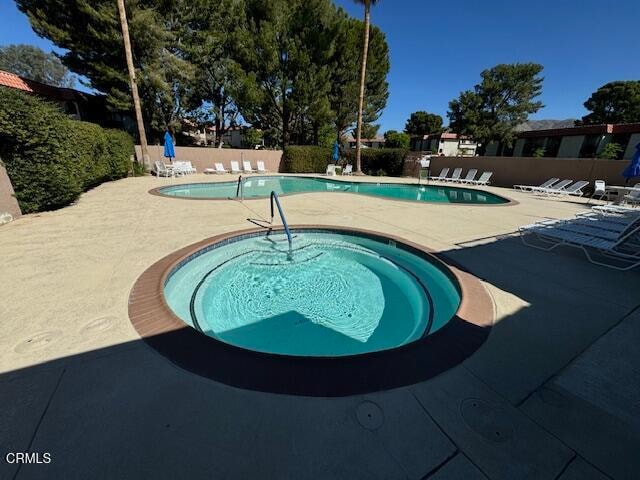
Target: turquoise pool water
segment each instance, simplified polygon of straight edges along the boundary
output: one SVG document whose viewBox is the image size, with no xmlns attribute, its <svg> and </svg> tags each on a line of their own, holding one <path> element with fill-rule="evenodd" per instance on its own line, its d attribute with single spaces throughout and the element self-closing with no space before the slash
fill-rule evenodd
<svg viewBox="0 0 640 480">
<path fill-rule="evenodd" d="M 244 198 L 255 198 L 268 197 L 272 191 L 276 191 L 279 195 L 315 192 L 346 192 L 370 195 L 393 199 L 443 203 L 484 204 L 497 204 L 508 203 L 507 199 L 484 191 L 463 188 L 434 185 L 416 185 L 381 183 L 336 181 L 326 178 L 279 176 L 257 177 L 253 176 L 244 179 Z M 231 182 L 189 184 L 170 186 L 160 189 L 161 194 L 176 197 L 211 199 L 236 198 L 237 181 Z"/>
<path fill-rule="evenodd" d="M 305 356 L 343 356 L 383 350 L 403 345 L 438 330 L 452 318 L 461 302 L 458 287 L 446 272 L 434 263 L 397 246 L 392 242 L 376 240 L 362 236 L 324 231 L 293 230 L 292 252 L 283 234 L 259 235 L 229 241 L 203 250 L 191 256 L 171 273 L 164 288 L 165 298 L 171 309 L 187 324 L 216 339 L 247 349 L 271 353 Z"/>
</svg>

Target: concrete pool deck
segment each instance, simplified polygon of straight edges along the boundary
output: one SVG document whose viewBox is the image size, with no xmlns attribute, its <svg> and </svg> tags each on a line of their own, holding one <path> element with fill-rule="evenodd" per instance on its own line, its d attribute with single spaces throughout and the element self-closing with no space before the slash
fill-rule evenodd
<svg viewBox="0 0 640 480">
<path fill-rule="evenodd" d="M 268 218 L 268 200 L 194 202 L 149 195 L 147 190 L 163 184 L 235 180 L 233 176 L 194 175 L 180 179 L 132 178 L 104 184 L 84 194 L 76 204 L 58 211 L 26 216 L 0 228 L 0 322 L 0 428 L 0 478 L 212 478 L 521 479 L 637 478 L 640 467 L 640 293 L 639 272 L 618 272 L 589 264 L 581 253 L 566 248 L 546 253 L 526 247 L 511 235 L 519 226 L 547 218 L 566 218 L 587 208 L 585 199 L 556 200 L 498 188 L 485 189 L 520 202 L 506 207 L 413 203 L 342 193 L 313 193 L 283 197 L 282 204 L 290 223 L 343 225 L 389 233 L 436 250 L 481 279 L 494 301 L 497 321 L 485 345 L 461 365 L 423 383 L 384 392 L 333 399 L 286 396 L 247 391 L 216 383 L 179 369 L 142 342 L 126 315 L 131 286 L 149 265 L 177 249 L 218 234 L 250 227 L 247 218 Z M 50 464 L 18 465 L 5 462 L 6 452 L 50 452 Z M 383 179 L 392 183 L 409 179 Z"/>
</svg>

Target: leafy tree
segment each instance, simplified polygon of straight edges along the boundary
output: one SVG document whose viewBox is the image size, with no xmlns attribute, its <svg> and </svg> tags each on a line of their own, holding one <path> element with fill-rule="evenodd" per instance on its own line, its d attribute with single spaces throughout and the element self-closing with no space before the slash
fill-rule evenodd
<svg viewBox="0 0 640 480">
<path fill-rule="evenodd" d="M 361 139 L 373 139 L 377 137 L 380 126 L 379 124 L 364 123 L 362 126 L 361 135 Z M 352 132 L 353 137 L 356 138 L 357 132 L 356 128 Z"/>
<path fill-rule="evenodd" d="M 616 81 L 608 83 L 597 89 L 584 104 L 585 108 L 592 112 L 582 118 L 581 121 L 576 121 L 576 125 L 583 125 L 613 123 L 631 123 L 640 122 L 640 81 L 636 80 L 628 81 Z"/>
<path fill-rule="evenodd" d="M 246 128 L 243 133 L 243 142 L 245 147 L 251 148 L 255 148 L 255 146 L 261 144 L 262 138 L 262 133 L 258 130 L 254 128 Z"/>
<path fill-rule="evenodd" d="M 442 125 L 443 121 L 442 117 L 436 114 L 432 114 L 425 111 L 417 111 L 411 114 L 405 125 L 405 132 L 411 135 L 419 135 L 421 136 L 429 134 L 437 134 L 442 132 Z"/>
<path fill-rule="evenodd" d="M 337 138 L 343 137 L 346 133 L 357 121 L 360 83 L 359 72 L 352 66 L 359 63 L 362 52 L 362 41 L 364 26 L 363 22 L 348 17 L 343 10 L 339 12 L 341 18 L 337 35 L 335 52 L 331 62 L 331 83 L 330 100 Z M 369 49 L 365 90 L 365 103 L 363 109 L 363 123 L 373 123 L 378 119 L 387 102 L 388 96 L 388 83 L 386 79 L 390 68 L 389 53 L 384 33 L 378 27 L 370 26 Z"/>
<path fill-rule="evenodd" d="M 606 159 L 620 159 L 625 149 L 618 143 L 613 142 L 608 144 L 597 154 L 597 158 Z"/>
<path fill-rule="evenodd" d="M 309 126 L 318 130 L 330 117 L 328 98 L 330 83 L 329 59 L 333 53 L 336 30 L 336 9 L 329 0 L 271 0 L 267 2 L 260 0 L 247 0 L 247 34 L 240 55 L 240 63 L 246 73 L 243 79 L 243 88 L 238 99 L 241 115 L 253 125 L 266 130 L 277 129 L 283 145 L 289 145 L 293 133 L 298 133 Z"/>
<path fill-rule="evenodd" d="M 361 147 L 360 143 L 362 131 L 363 123 L 364 102 L 366 78 L 370 28 L 370 12 L 371 6 L 376 4 L 379 0 L 353 0 L 359 4 L 364 5 L 364 32 L 363 51 L 361 61 L 361 72 L 359 94 L 359 103 L 356 132 L 356 173 L 362 173 L 361 166 Z"/>
<path fill-rule="evenodd" d="M 21 44 L 17 45 L 14 44 L 0 47 L 0 69 L 11 72 L 26 78 L 53 86 L 71 88 L 75 85 L 75 76 L 65 67 L 57 56 L 53 52 L 48 53 L 36 46 Z"/>
<path fill-rule="evenodd" d="M 408 149 L 410 144 L 410 138 L 409 134 L 403 132 L 399 132 L 394 130 L 390 130 L 384 133 L 385 143 L 385 148 L 401 148 Z"/>
<path fill-rule="evenodd" d="M 500 64 L 481 73 L 481 82 L 472 89 L 461 93 L 458 99 L 452 100 L 449 104 L 449 112 L 450 126 L 456 133 L 469 135 L 486 145 L 490 141 L 499 141 L 509 145 L 515 137 L 514 128 L 528 119 L 528 115 L 536 112 L 543 107 L 542 103 L 534 100 L 541 93 L 543 78 L 538 76 L 544 67 L 533 63 Z"/>
<path fill-rule="evenodd" d="M 109 0 L 16 0 L 18 8 L 27 14 L 34 30 L 40 35 L 49 39 L 58 46 L 67 50 L 61 57 L 62 63 L 75 72 L 88 78 L 90 86 L 106 94 L 109 104 L 116 109 L 131 110 L 131 100 L 118 11 L 116 2 Z M 193 74 L 193 67 L 183 59 L 179 47 L 181 43 L 181 20 L 190 4 L 184 0 L 146 2 L 142 0 L 130 0 L 126 4 L 133 49 L 133 56 L 146 120 L 159 136 L 168 125 L 175 124 L 183 107 L 182 98 Z"/>
<path fill-rule="evenodd" d="M 221 139 L 229 127 L 236 124 L 239 114 L 235 99 L 242 86 L 242 70 L 236 59 L 238 55 L 238 46 L 243 43 L 243 35 L 246 35 L 246 19 L 244 2 L 236 0 L 218 0 L 216 8 L 211 8 L 211 0 L 193 0 L 191 9 L 186 12 L 184 21 L 186 29 L 185 40 L 183 46 L 185 58 L 195 66 L 194 87 L 188 100 L 188 106 L 198 111 L 199 117 L 216 127 L 217 138 Z"/>
</svg>

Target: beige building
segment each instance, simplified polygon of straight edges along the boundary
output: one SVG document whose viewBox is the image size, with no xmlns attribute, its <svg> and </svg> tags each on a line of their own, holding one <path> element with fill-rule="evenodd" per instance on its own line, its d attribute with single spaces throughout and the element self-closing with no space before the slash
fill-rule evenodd
<svg viewBox="0 0 640 480">
<path fill-rule="evenodd" d="M 416 151 L 421 151 L 430 152 L 435 155 L 444 156 L 475 156 L 478 145 L 472 138 L 465 136 L 460 136 L 454 133 L 444 132 L 446 133 L 425 135 L 422 137 L 413 137 L 411 140 L 411 150 Z"/>
</svg>

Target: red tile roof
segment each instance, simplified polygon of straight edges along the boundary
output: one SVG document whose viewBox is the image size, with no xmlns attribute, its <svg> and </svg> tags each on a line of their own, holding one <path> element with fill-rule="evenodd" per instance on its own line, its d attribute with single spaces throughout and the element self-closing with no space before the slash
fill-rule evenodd
<svg viewBox="0 0 640 480">
<path fill-rule="evenodd" d="M 44 97 L 57 100 L 73 100 L 79 97 L 86 97 L 86 94 L 73 89 L 56 87 L 48 85 L 25 78 L 12 73 L 0 70 L 0 86 L 3 86 L 20 90 L 35 94 Z"/>
</svg>

